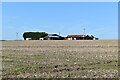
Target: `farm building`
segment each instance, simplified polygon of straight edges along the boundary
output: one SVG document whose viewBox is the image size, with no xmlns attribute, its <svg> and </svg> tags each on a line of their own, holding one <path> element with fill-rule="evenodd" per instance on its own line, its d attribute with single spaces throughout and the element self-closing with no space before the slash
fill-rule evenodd
<svg viewBox="0 0 120 80">
<path fill-rule="evenodd" d="M 26 40 L 32 40 L 32 38 L 26 38 Z"/>
<path fill-rule="evenodd" d="M 56 34 L 49 34 L 43 38 L 45 39 L 43 40 L 64 40 L 64 37 L 61 36 Z"/>
<path fill-rule="evenodd" d="M 67 37 L 63 37 L 57 34 L 49 34 L 45 32 L 25 32 L 23 35 L 24 40 L 98 40 L 98 38 L 97 38 L 92 35 L 91 36 L 87 35 L 68 35 Z"/>
<path fill-rule="evenodd" d="M 97 38 L 92 35 L 91 36 L 87 35 L 69 35 L 65 38 L 68 40 L 97 40 L 99 38 Z"/>
</svg>

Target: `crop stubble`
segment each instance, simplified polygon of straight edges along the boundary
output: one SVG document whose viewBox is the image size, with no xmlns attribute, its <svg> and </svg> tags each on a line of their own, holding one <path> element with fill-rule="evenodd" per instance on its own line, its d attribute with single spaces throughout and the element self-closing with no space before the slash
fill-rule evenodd
<svg viewBox="0 0 120 80">
<path fill-rule="evenodd" d="M 78 41 L 70 40 L 45 40 L 41 41 L 37 40 L 29 41 L 2 41 L 2 77 L 5 78 L 69 78 L 114 78 L 118 77 L 118 41 L 116 40 L 76 40 Z"/>
</svg>

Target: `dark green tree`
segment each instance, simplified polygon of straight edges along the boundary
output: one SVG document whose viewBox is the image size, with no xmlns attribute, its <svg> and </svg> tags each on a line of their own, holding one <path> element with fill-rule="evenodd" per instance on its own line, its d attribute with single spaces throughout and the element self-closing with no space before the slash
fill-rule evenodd
<svg viewBox="0 0 120 80">
<path fill-rule="evenodd" d="M 48 35 L 47 33 L 43 32 L 24 32 L 23 37 L 25 41 L 27 37 L 28 38 L 32 38 L 32 40 L 39 40 L 39 38 L 42 38 Z"/>
</svg>

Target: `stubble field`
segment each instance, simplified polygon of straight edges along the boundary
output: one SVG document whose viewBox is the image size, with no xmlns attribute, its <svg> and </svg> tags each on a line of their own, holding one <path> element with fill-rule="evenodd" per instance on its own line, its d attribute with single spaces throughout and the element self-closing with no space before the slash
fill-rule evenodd
<svg viewBox="0 0 120 80">
<path fill-rule="evenodd" d="M 76 40 L 78 41 L 70 40 L 45 40 L 41 41 L 37 40 L 32 40 L 34 41 L 2 41 L 2 77 L 5 78 L 114 78 L 118 77 L 118 41 L 116 40 Z"/>
</svg>

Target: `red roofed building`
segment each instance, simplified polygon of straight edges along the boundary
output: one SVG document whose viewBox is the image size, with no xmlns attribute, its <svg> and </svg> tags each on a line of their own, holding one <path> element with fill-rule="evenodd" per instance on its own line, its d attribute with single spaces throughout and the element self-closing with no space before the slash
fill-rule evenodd
<svg viewBox="0 0 120 80">
<path fill-rule="evenodd" d="M 66 39 L 69 40 L 96 40 L 98 38 L 95 38 L 95 37 L 91 35 L 92 36 L 86 35 L 67 35 Z"/>
<path fill-rule="evenodd" d="M 86 35 L 67 35 L 67 37 L 86 37 Z"/>
</svg>

